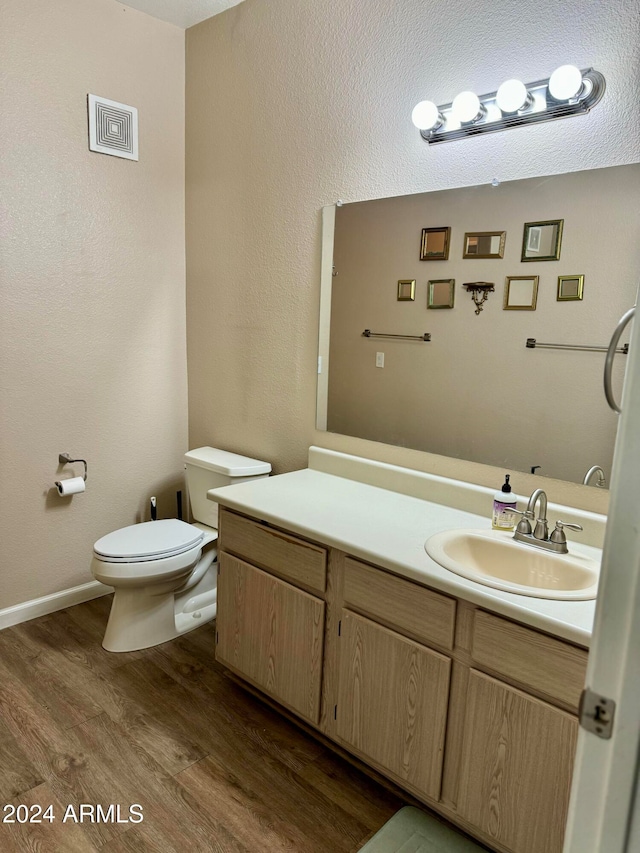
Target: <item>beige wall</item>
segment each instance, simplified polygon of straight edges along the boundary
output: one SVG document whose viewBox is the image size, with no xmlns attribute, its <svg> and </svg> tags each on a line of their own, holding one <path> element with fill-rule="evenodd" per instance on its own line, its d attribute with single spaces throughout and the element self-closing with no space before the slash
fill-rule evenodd
<svg viewBox="0 0 640 853">
<path fill-rule="evenodd" d="M 531 336 L 542 342 L 605 345 L 621 315 L 635 302 L 640 270 L 640 164 L 516 181 L 344 205 L 336 209 L 334 260 L 338 276 L 333 280 L 329 374 L 328 427 L 332 431 L 526 472 L 536 464 L 540 475 L 581 482 L 590 466 L 600 464 L 609 479 L 618 418 L 608 407 L 602 389 L 604 354 L 526 349 L 525 342 Z M 521 263 L 524 222 L 564 218 L 560 261 Z M 505 276 L 539 276 L 536 311 L 503 311 Z M 503 259 L 462 259 L 465 232 L 506 231 Z M 422 227 L 450 226 L 451 242 L 448 260 L 423 262 L 418 259 Z M 428 279 L 455 279 L 453 310 L 427 310 Z M 557 277 L 569 274 L 586 275 L 583 301 L 557 302 Z M 489 281 L 496 286 L 478 316 L 462 282 Z M 428 331 L 433 337 L 429 344 L 381 338 L 366 340 L 361 336 L 363 329 L 413 336 Z M 397 279 L 416 280 L 416 301 L 397 301 Z M 385 369 L 376 368 L 376 351 L 385 353 Z M 615 360 L 615 373 L 623 374 L 625 358 Z M 622 377 L 615 377 L 618 399 Z"/>
<path fill-rule="evenodd" d="M 161 495 L 160 513 L 174 513 L 174 492 L 182 481 L 181 456 L 187 445 L 184 281 L 184 31 L 108 0 L 0 0 L 0 48 L 2 79 L 0 102 L 0 160 L 2 248 L 0 258 L 0 454 L 3 480 L 0 519 L 0 608 L 89 581 L 92 544 L 100 535 L 139 519 L 151 494 Z M 139 108 L 140 158 L 139 163 L 88 152 L 86 93 L 94 93 Z M 87 458 L 89 474 L 86 494 L 64 500 L 52 493 L 60 451 Z"/>
<path fill-rule="evenodd" d="M 390 3 L 385 0 L 247 0 L 239 6 L 187 31 L 187 245 L 190 406 L 190 444 L 209 442 L 271 460 L 277 472 L 305 466 L 308 444 L 318 444 L 496 484 L 497 471 L 314 430 L 322 206 L 338 199 L 352 201 L 504 180 L 640 161 L 640 115 L 637 110 L 638 45 L 633 21 L 639 12 L 639 2 L 604 4 L 599 0 L 561 4 L 546 0 L 514 5 L 510 0 L 487 0 L 470 15 L 466 0 Z M 426 96 L 445 103 L 464 87 L 487 93 L 511 75 L 535 81 L 566 61 L 599 69 L 607 78 L 607 94 L 590 115 L 438 146 L 427 146 L 408 120 L 413 105 Z M 579 500 L 581 488 L 568 487 L 564 498 Z"/>
</svg>

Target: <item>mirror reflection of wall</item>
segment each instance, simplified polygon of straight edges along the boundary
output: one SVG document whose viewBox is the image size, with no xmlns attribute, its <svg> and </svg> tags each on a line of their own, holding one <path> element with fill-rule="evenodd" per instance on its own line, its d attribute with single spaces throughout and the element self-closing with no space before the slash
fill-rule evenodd
<svg viewBox="0 0 640 853">
<path fill-rule="evenodd" d="M 586 471 L 594 464 L 602 466 L 609 477 L 618 418 L 608 409 L 602 390 L 603 353 L 526 348 L 526 339 L 568 344 L 606 345 L 620 316 L 635 302 L 640 266 L 640 164 L 560 175 L 348 204 L 336 209 L 333 261 L 339 274 L 332 283 L 327 406 L 319 408 L 319 425 L 324 411 L 330 431 L 526 472 L 538 465 L 538 474 L 581 483 Z M 424 228 L 451 227 L 449 259 L 438 264 L 438 281 L 455 280 L 454 292 L 460 291 L 451 311 L 428 311 L 430 267 L 420 261 L 420 237 Z M 560 261 L 521 260 L 526 226 L 563 221 Z M 465 234 L 506 233 L 503 258 L 463 259 Z M 431 344 L 396 340 L 385 342 L 385 368 L 375 369 L 375 355 L 381 344 L 361 337 L 363 327 L 392 334 L 432 333 Z M 496 282 L 496 292 L 477 317 L 463 298 L 461 282 L 475 279 Z M 389 283 L 402 274 L 416 278 L 416 302 L 398 304 Z M 531 245 L 550 255 L 556 234 L 533 236 Z M 508 278 L 514 287 L 511 307 L 525 310 L 503 310 L 502 290 Z M 626 357 L 617 356 L 613 378 L 619 397 Z M 588 278 L 588 286 L 580 300 L 576 280 Z M 536 277 L 538 281 L 535 310 L 531 306 Z"/>
</svg>

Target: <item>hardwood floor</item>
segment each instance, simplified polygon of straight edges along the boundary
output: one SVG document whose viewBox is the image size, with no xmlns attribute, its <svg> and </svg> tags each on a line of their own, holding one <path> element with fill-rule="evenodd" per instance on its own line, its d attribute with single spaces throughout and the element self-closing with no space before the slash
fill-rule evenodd
<svg viewBox="0 0 640 853">
<path fill-rule="evenodd" d="M 0 817 L 38 817 L 38 805 L 55 819 L 36 823 L 0 823 L 0 849 L 5 853 L 87 853 L 214 851 L 224 853 L 353 853 L 403 805 L 402 801 L 238 686 L 213 659 L 214 625 L 208 625 L 154 649 L 126 654 L 110 654 L 100 647 L 111 599 L 107 596 L 0 632 L 0 805 L 23 806 L 14 813 L 5 807 Z M 80 804 L 120 807 L 120 820 L 93 821 L 87 808 L 82 822 L 77 821 Z M 142 805 L 143 822 L 127 822 L 131 804 Z"/>
</svg>

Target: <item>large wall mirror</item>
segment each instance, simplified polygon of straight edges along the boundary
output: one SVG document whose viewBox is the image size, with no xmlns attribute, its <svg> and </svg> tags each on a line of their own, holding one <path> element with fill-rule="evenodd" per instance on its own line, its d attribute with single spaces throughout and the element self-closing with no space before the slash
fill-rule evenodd
<svg viewBox="0 0 640 853">
<path fill-rule="evenodd" d="M 600 465 L 609 479 L 618 418 L 607 406 L 601 386 L 605 352 L 546 348 L 543 343 L 582 346 L 606 346 L 620 316 L 635 303 L 640 271 L 640 163 L 588 171 L 354 203 L 325 208 L 317 424 L 320 429 L 520 471 L 581 483 L 590 467 Z M 422 243 L 424 229 L 450 229 L 448 258 L 434 263 L 425 258 Z M 468 256 L 468 234 L 503 234 L 502 257 Z M 450 311 L 429 311 L 430 285 L 435 281 L 453 282 Z M 562 222 L 561 251 L 555 252 L 561 229 L 556 226 L 554 251 L 541 251 L 543 234 L 532 231 L 531 224 Z M 525 280 L 537 282 L 536 299 L 527 300 L 526 310 L 512 310 L 516 285 Z M 495 287 L 477 314 L 465 282 L 493 283 Z M 558 300 L 559 277 L 581 280 L 581 298 Z M 397 281 L 416 280 L 414 301 L 397 301 Z M 614 367 L 614 387 L 619 398 L 627 357 L 618 355 Z M 536 348 L 526 347 L 529 338 L 536 338 Z M 530 247 L 526 258 L 521 257 L 523 244 Z"/>
</svg>

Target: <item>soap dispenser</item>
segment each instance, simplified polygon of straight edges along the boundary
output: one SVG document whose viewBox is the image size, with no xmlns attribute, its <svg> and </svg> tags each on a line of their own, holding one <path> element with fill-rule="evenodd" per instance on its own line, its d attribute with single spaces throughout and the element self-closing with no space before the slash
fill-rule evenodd
<svg viewBox="0 0 640 853">
<path fill-rule="evenodd" d="M 510 481 L 510 475 L 506 474 L 504 483 L 500 491 L 495 492 L 494 496 L 492 522 L 492 529 L 506 531 L 514 530 L 515 525 L 516 515 L 515 510 L 517 500 L 511 489 Z"/>
</svg>

